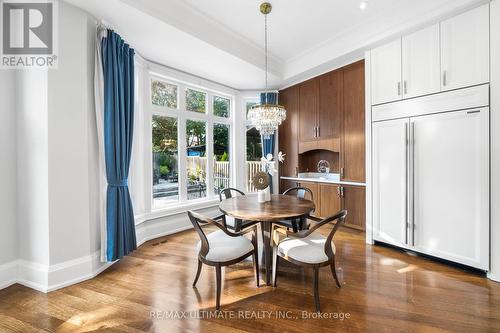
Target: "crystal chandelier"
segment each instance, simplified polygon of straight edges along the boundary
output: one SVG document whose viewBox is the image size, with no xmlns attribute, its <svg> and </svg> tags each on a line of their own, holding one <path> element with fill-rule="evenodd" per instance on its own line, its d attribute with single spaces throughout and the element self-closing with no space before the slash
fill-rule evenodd
<svg viewBox="0 0 500 333">
<path fill-rule="evenodd" d="M 252 125 L 260 132 L 263 137 L 268 139 L 278 128 L 278 127 L 286 118 L 286 111 L 283 106 L 276 104 L 271 104 L 267 102 L 268 95 L 267 91 L 268 87 L 268 49 L 267 26 L 267 15 L 271 12 L 272 8 L 271 3 L 265 2 L 260 5 L 260 12 L 264 14 L 265 22 L 265 96 L 263 104 L 256 105 L 251 108 L 248 113 L 248 118 Z"/>
</svg>

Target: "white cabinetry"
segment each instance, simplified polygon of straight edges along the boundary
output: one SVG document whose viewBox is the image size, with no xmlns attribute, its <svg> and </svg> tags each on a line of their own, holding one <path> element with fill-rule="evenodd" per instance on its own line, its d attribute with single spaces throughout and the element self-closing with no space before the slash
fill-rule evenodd
<svg viewBox="0 0 500 333">
<path fill-rule="evenodd" d="M 413 178 L 413 226 L 412 245 L 417 251 L 483 269 L 488 269 L 489 239 L 488 233 L 489 227 L 489 177 L 489 128 L 488 123 L 489 115 L 488 108 L 453 112 L 412 118 L 411 123 Z"/>
<path fill-rule="evenodd" d="M 408 148 L 409 118 L 392 120 L 374 123 L 372 131 L 373 140 L 373 219 L 375 239 L 380 240 L 393 245 L 402 245 L 407 243 L 408 233 L 407 228 L 408 206 Z"/>
<path fill-rule="evenodd" d="M 404 98 L 408 98 L 440 92 L 440 44 L 439 25 L 434 25 L 402 38 L 402 58 L 403 90 Z"/>
<path fill-rule="evenodd" d="M 483 84 L 489 82 L 489 3 L 482 6 L 452 18 L 371 50 L 371 86 L 372 106 L 425 95 Z"/>
<path fill-rule="evenodd" d="M 441 67 L 442 65 L 441 82 L 442 90 L 448 90 L 485 83 L 489 81 L 489 5 L 484 5 L 480 7 L 450 19 L 441 23 Z"/>
<path fill-rule="evenodd" d="M 371 68 L 372 72 L 371 74 L 372 80 L 371 84 L 372 104 L 380 104 L 402 99 L 401 64 L 401 39 L 400 39 L 375 49 L 371 51 Z"/>
<path fill-rule="evenodd" d="M 489 268 L 489 129 L 488 84 L 477 87 L 442 93 L 438 99 L 433 95 L 373 107 L 373 113 L 379 115 L 378 120 L 372 123 L 372 192 L 373 236 L 375 240 L 485 270 Z M 456 107 L 456 100 L 462 101 L 463 107 Z M 386 114 L 389 118 L 383 118 L 381 114 Z"/>
</svg>

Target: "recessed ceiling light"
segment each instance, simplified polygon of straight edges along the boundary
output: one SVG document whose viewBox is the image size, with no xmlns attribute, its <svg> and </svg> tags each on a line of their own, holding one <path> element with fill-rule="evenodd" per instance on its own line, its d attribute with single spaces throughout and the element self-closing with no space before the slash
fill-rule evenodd
<svg viewBox="0 0 500 333">
<path fill-rule="evenodd" d="M 359 6 L 359 7 L 361 10 L 365 10 L 367 8 L 368 4 L 368 2 L 366 1 L 362 1 Z"/>
</svg>

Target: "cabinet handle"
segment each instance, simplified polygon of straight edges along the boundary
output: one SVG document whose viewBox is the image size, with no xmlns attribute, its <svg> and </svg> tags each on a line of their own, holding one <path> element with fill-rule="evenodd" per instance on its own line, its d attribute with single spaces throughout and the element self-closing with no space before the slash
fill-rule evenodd
<svg viewBox="0 0 500 333">
<path fill-rule="evenodd" d="M 397 91 L 399 97 L 401 94 L 401 82 L 398 82 L 397 85 Z"/>
<path fill-rule="evenodd" d="M 317 135 L 317 127 L 314 127 L 314 136 L 316 139 Z"/>
<path fill-rule="evenodd" d="M 447 84 L 447 72 L 445 69 L 443 72 L 443 86 L 446 86 Z"/>
<path fill-rule="evenodd" d="M 320 127 L 317 127 L 317 137 L 320 137 Z"/>
<path fill-rule="evenodd" d="M 404 93 L 405 95 L 408 94 L 407 83 L 406 79 L 404 82 Z"/>
<path fill-rule="evenodd" d="M 341 197 L 344 197 L 344 187 L 340 187 L 340 191 Z"/>
<path fill-rule="evenodd" d="M 343 179 L 344 177 L 344 167 L 341 167 L 340 170 L 340 178 Z"/>
<path fill-rule="evenodd" d="M 337 194 L 340 198 L 341 196 L 340 188 L 341 188 L 339 185 L 337 188 Z"/>
</svg>

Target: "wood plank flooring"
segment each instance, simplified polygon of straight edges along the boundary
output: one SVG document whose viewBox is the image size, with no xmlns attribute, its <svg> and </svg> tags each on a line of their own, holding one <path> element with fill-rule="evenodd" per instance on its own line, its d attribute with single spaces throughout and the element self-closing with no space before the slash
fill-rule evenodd
<svg viewBox="0 0 500 333">
<path fill-rule="evenodd" d="M 251 261 L 228 267 L 223 274 L 222 312 L 213 312 L 215 301 L 215 270 L 204 265 L 197 288 L 191 286 L 196 270 L 196 254 L 193 250 L 198 239 L 194 231 L 187 231 L 144 244 L 132 255 L 120 261 L 94 279 L 46 294 L 40 293 L 19 285 L 15 285 L 0 291 L 0 332 L 257 332 L 500 332 L 500 284 L 488 280 L 482 276 L 393 249 L 364 244 L 364 233 L 343 228 L 335 237 L 339 278 L 344 286 L 338 290 L 328 268 L 322 269 L 320 275 L 320 290 L 322 310 L 330 318 L 303 318 L 303 310 L 309 316 L 314 315 L 311 272 L 283 263 L 278 274 L 278 287 L 255 287 Z M 347 316 L 342 320 L 335 316 Z"/>
</svg>

